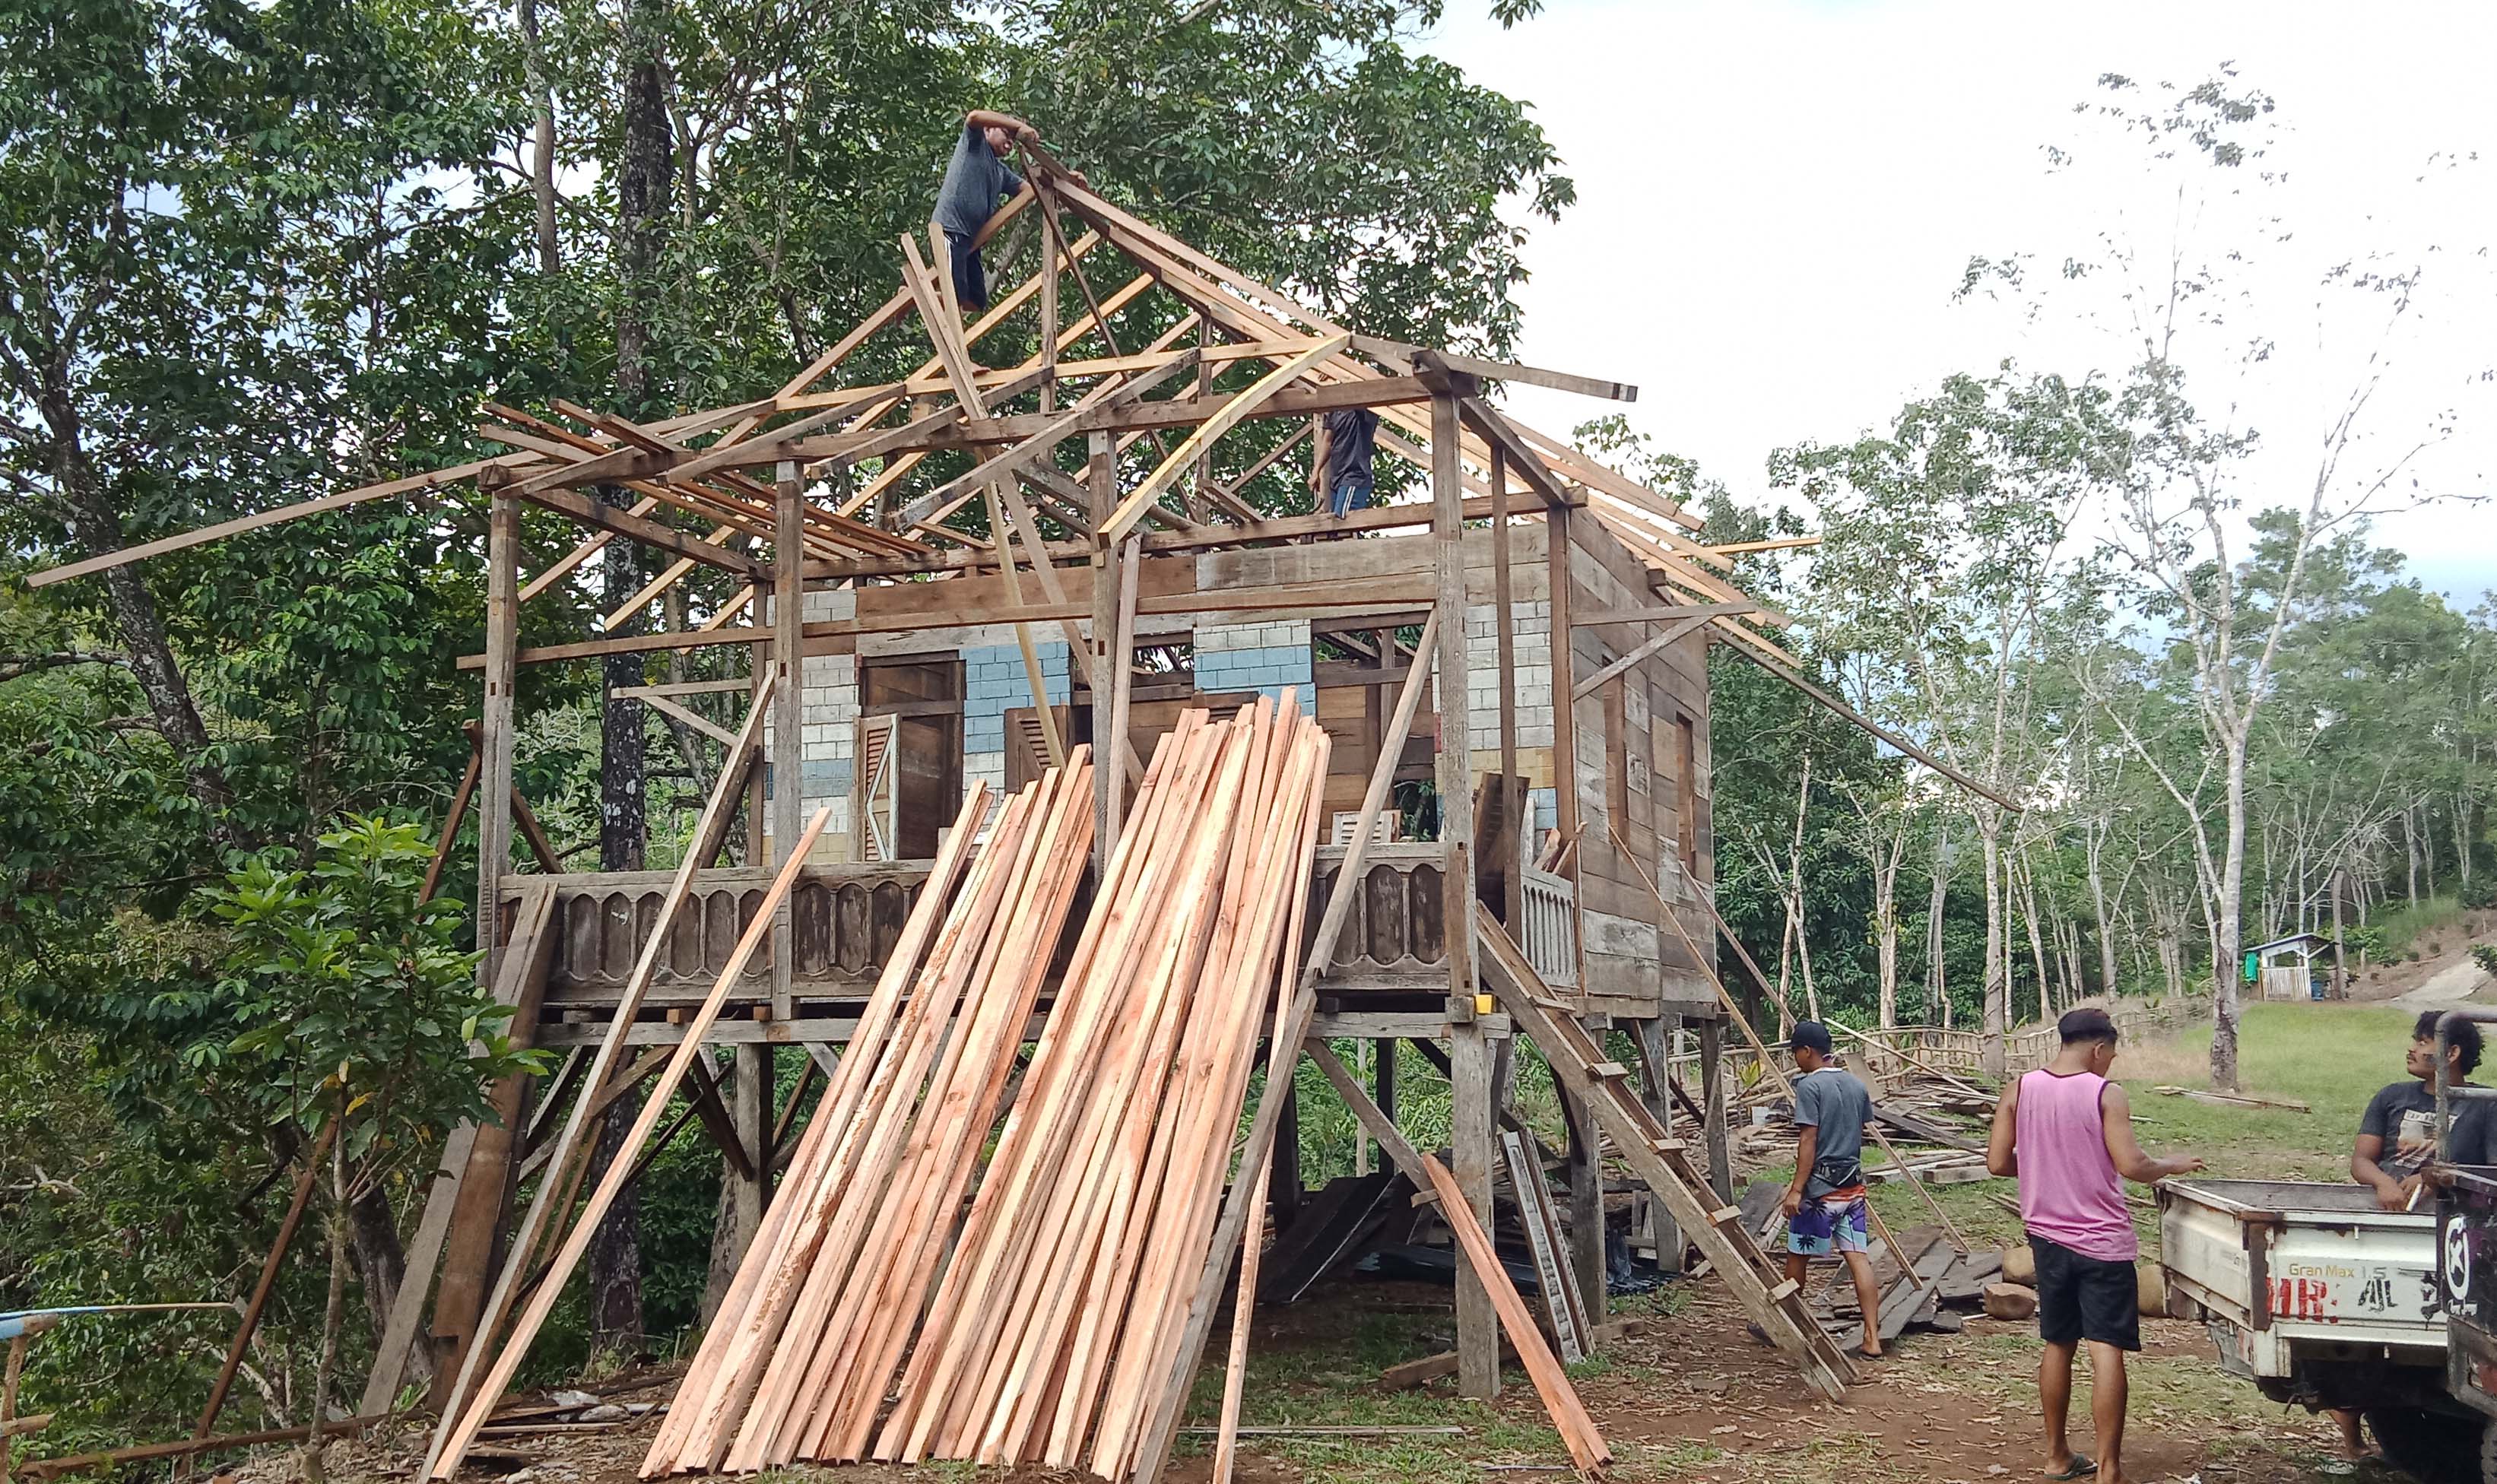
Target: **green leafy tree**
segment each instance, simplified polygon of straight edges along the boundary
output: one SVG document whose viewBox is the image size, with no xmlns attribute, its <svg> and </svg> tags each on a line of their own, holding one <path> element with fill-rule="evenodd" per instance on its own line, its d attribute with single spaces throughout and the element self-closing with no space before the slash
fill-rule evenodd
<svg viewBox="0 0 2497 1484">
<path fill-rule="evenodd" d="M 211 991 L 215 1014 L 234 1030 L 194 1043 L 188 1060 L 262 1090 L 267 1118 L 309 1136 L 325 1134 L 329 1164 L 329 1279 L 313 1389 L 314 1430 L 303 1458 L 307 1475 L 320 1478 L 322 1448 L 319 1427 L 337 1361 L 348 1266 L 348 1212 L 368 1193 L 428 1172 L 438 1163 L 442 1140 L 458 1121 L 491 1117 L 484 1089 L 512 1071 L 538 1069 L 538 1058 L 512 1050 L 502 1028 L 511 1011 L 474 982 L 475 955 L 457 947 L 458 904 L 419 897 L 429 849 L 416 826 L 355 816 L 320 837 L 313 866 L 290 869 L 259 855 L 205 898 L 231 936 L 223 972 Z"/>
</svg>

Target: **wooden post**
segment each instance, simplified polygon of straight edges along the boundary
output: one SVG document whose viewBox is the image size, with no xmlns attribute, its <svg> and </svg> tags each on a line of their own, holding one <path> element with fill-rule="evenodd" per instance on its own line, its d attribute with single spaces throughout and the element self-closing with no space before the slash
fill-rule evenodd
<svg viewBox="0 0 2497 1484">
<path fill-rule="evenodd" d="M 500 959 L 499 879 L 509 864 L 514 759 L 514 700 L 517 672 L 520 563 L 520 504 L 502 489 L 509 478 L 497 468 L 480 474 L 480 484 L 490 483 L 484 684 L 481 717 L 483 759 L 478 815 L 479 856 L 475 938 L 481 952 L 480 985 L 493 985 Z"/>
<path fill-rule="evenodd" d="M 1040 413 L 1047 414 L 1056 410 L 1056 387 L 1059 327 L 1059 288 L 1061 235 L 1054 206 L 1044 201 L 1038 212 L 1042 227 L 1040 277 L 1040 350 L 1042 379 L 1038 394 Z M 1046 555 L 1035 553 L 1035 559 L 1045 561 Z"/>
<path fill-rule="evenodd" d="M 773 697 L 771 792 L 773 858 L 775 865 L 785 862 L 802 828 L 803 726 L 806 698 L 803 681 L 804 575 L 804 500 L 797 463 L 783 460 L 776 470 L 773 620 L 775 685 Z M 773 1016 L 778 1021 L 794 1020 L 794 902 L 786 896 L 775 908 L 771 942 Z"/>
<path fill-rule="evenodd" d="M 1449 975 L 1453 1176 L 1486 1230 L 1491 1226 L 1495 1108 L 1493 1051 L 1476 1019 L 1472 788 L 1469 705 L 1462 476 L 1458 398 L 1452 393 L 1434 395 L 1432 450 L 1437 598 L 1438 746 L 1437 771 L 1440 837 L 1444 858 L 1442 918 Z M 1489 1291 L 1471 1272 L 1460 1265 L 1456 1283 L 1460 1394 L 1482 1399 L 1496 1396 L 1499 1384 L 1499 1329 Z"/>
<path fill-rule="evenodd" d="M 740 1175 L 739 1195 L 733 1214 L 737 1230 L 734 1244 L 741 1257 L 760 1227 L 772 1194 L 773 1155 L 772 1140 L 774 1084 L 774 1049 L 768 1044 L 748 1043 L 736 1046 L 727 1083 L 729 1110 L 741 1147 L 746 1152 L 750 1172 Z"/>
<path fill-rule="evenodd" d="M 1669 1137 L 1676 1137 L 1675 1126 L 1677 1114 L 1672 1093 L 1671 1058 L 1677 1033 L 1662 1016 L 1635 1022 L 1637 1038 L 1641 1048 L 1642 1098 Z M 1662 1272 L 1680 1274 L 1684 1246 L 1678 1225 L 1661 1201 L 1650 1201 L 1651 1216 L 1657 1238 L 1659 1267 Z"/>
<path fill-rule="evenodd" d="M 1104 763 L 1093 769 L 1095 798 L 1094 861 L 1095 881 L 1106 880 L 1123 813 L 1124 769 L 1119 765 L 1117 706 L 1131 658 L 1121 647 L 1122 553 L 1118 546 L 1095 540 L 1093 554 L 1093 611 L 1090 639 L 1093 754 Z M 1089 517 L 1095 529 L 1107 521 L 1118 501 L 1114 438 L 1109 432 L 1094 432 L 1089 436 L 1086 487 L 1090 499 Z"/>
<path fill-rule="evenodd" d="M 1575 688 L 1571 598 L 1569 509 L 1564 506 L 1546 505 L 1547 555 L 1552 729 L 1557 826 L 1564 840 L 1575 838 L 1579 824 L 1576 786 L 1577 762 L 1572 695 Z M 1562 872 L 1575 882 L 1579 877 L 1579 853 L 1572 851 Z"/>
<path fill-rule="evenodd" d="M 1710 1182 L 1720 1200 L 1730 1204 L 1733 1199 L 1732 1179 L 1727 1128 L 1726 1091 L 1723 1070 L 1723 1021 L 1712 1017 L 1698 1021 L 1698 1037 L 1702 1083 L 1703 1133 Z"/>
<path fill-rule="evenodd" d="M 1569 1191 L 1568 1241 L 1572 1273 L 1580 1287 L 1583 1310 L 1597 1321 L 1606 1311 L 1605 1257 L 1606 1242 L 1600 1135 L 1592 1109 L 1557 1086 L 1564 1107 L 1567 1140 L 1566 1164 Z"/>
<path fill-rule="evenodd" d="M 1518 727 L 1509 515 L 1505 449 L 1496 440 L 1491 443 L 1490 467 L 1494 566 L 1494 618 L 1498 678 L 1498 720 L 1503 813 L 1508 823 L 1507 841 L 1515 848 L 1533 837 L 1530 820 L 1523 817 L 1527 791 L 1518 770 Z M 1523 848 L 1510 849 L 1509 858 L 1496 863 L 1504 883 L 1503 921 L 1513 935 L 1524 937 L 1522 858 L 1532 854 Z"/>
</svg>

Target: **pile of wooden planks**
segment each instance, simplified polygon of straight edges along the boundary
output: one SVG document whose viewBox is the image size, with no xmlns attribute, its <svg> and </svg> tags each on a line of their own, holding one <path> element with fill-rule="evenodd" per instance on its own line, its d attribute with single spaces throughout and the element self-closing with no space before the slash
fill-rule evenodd
<svg viewBox="0 0 2497 1484">
<path fill-rule="evenodd" d="M 1329 742 L 1287 693 L 1220 721 L 1191 710 L 1156 748 L 1009 1108 L 1005 1085 L 1091 839 L 1090 765 L 1081 749 L 1003 810 L 939 933 L 914 916 L 805 1136 L 785 1184 L 642 1468 L 644 1476 L 865 1458 L 1035 1462 L 1123 1478 L 1175 1376 L 1182 1335 L 1213 1237 L 1261 1033 L 1287 989 L 1319 813 Z"/>
</svg>

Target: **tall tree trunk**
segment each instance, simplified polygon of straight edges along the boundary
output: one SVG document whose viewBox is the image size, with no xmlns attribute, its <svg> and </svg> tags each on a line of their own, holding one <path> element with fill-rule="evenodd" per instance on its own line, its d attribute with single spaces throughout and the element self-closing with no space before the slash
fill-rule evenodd
<svg viewBox="0 0 2497 1484">
<path fill-rule="evenodd" d="M 524 75 L 533 112 L 531 183 L 535 202 L 535 234 L 541 273 L 557 273 L 561 267 L 557 222 L 557 194 L 554 180 L 556 138 L 553 91 L 545 70 L 536 0 L 519 0 L 517 20 L 522 41 Z"/>
<path fill-rule="evenodd" d="M 193 800 L 205 813 L 210 836 L 222 843 L 231 840 L 225 817 L 232 792 L 209 755 L 210 742 L 184 677 L 173 653 L 159 613 L 138 563 L 109 568 L 102 576 L 112 616 L 155 728 L 179 759 Z M 117 512 L 83 446 L 83 426 L 73 393 L 66 348 L 40 367 L 39 410 L 47 426 L 53 476 L 68 510 L 68 535 L 90 553 L 100 554 L 127 545 Z"/>
<path fill-rule="evenodd" d="M 1876 905 L 1876 928 L 1878 965 L 1878 1024 L 1881 1029 L 1892 1029 L 1897 1023 L 1899 924 L 1897 902 L 1897 885 L 1906 848 L 1905 826 L 1884 844 L 1884 854 L 1877 861 Z"/>
<path fill-rule="evenodd" d="M 618 306 L 616 330 L 617 404 L 627 418 L 647 418 L 660 398 L 649 356 L 659 315 L 659 272 L 673 174 L 672 124 L 665 105 L 663 46 L 669 0 L 626 0 L 623 26 L 622 156 L 618 175 Z M 605 871 L 638 870 L 645 863 L 648 812 L 644 712 L 640 703 L 616 698 L 616 690 L 644 683 L 643 661 L 636 655 L 612 655 L 605 661 L 602 739 L 600 861 Z M 592 1359 L 618 1359 L 638 1348 L 643 1337 L 638 1193 L 628 1190 L 616 1201 L 598 1229 L 589 1251 Z M 604 549 L 605 596 L 612 613 L 647 583 L 643 553 L 636 543 L 617 539 Z M 632 1093 L 610 1109 L 598 1139 L 593 1176 L 616 1159 L 632 1157 L 621 1137 L 634 1119 L 640 1096 Z M 625 489 L 601 486 L 600 498 L 620 509 L 630 503 Z"/>
<path fill-rule="evenodd" d="M 2218 1089 L 2234 1091 L 2239 1086 L 2238 1061 L 2239 983 L 2242 935 L 2240 905 L 2246 845 L 2246 733 L 2242 729 L 2229 739 L 2227 778 L 2227 834 L 2223 871 L 2212 912 L 2213 949 L 2214 1024 L 2210 1056 L 2212 1080 Z"/>
<path fill-rule="evenodd" d="M 2051 999 L 2052 991 L 2041 934 L 2041 926 L 2034 873 L 2024 854 L 2017 868 L 2022 900 L 2022 909 L 2039 987 L 2041 1020 L 2054 1019 L 2055 1011 Z"/>
<path fill-rule="evenodd" d="M 328 1419 L 328 1398 L 343 1324 L 344 1288 L 349 1259 L 349 1202 L 344 1169 L 346 1138 L 343 1133 L 331 1144 L 332 1194 L 326 1223 L 330 1260 L 323 1325 L 310 1400 L 309 1427 L 301 1457 L 301 1474 L 311 1484 L 320 1484 L 326 1478 L 324 1427 Z"/>
<path fill-rule="evenodd" d="M 353 1204 L 350 1214 L 351 1254 L 373 1336 L 382 1334 L 405 1278 L 405 1254 L 387 1191 L 377 1186 Z M 428 1383 L 433 1373 L 430 1345 L 411 1346 L 408 1378 L 419 1383 Z"/>
<path fill-rule="evenodd" d="M 1949 860 L 1949 847 L 1946 820 L 1938 822 L 1935 857 L 1931 871 L 1927 924 L 1927 977 L 1929 1015 L 1936 1024 L 1948 1028 L 1952 1020 L 1946 978 L 1944 919 Z"/>
<path fill-rule="evenodd" d="M 1986 928 L 1981 1032 L 1981 1066 L 1987 1076 L 1999 1082 L 2006 1073 L 2008 1001 L 2008 964 L 2005 897 L 2001 882 L 2002 865 L 1998 822 L 1980 814 L 1978 821 L 1984 887 Z"/>
<path fill-rule="evenodd" d="M 2103 839 L 2093 830 L 2085 855 L 2087 883 L 2091 892 L 2102 976 L 2099 993 L 2111 998 L 2116 995 L 2118 979 L 2116 950 L 2110 921 L 2103 870 Z"/>
</svg>

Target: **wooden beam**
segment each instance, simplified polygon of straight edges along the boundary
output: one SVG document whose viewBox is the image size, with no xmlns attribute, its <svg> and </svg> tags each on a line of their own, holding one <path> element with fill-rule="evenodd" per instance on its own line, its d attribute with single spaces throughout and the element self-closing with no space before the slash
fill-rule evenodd
<svg viewBox="0 0 2497 1484">
<path fill-rule="evenodd" d="M 490 468 L 509 469 L 536 461 L 536 455 L 516 453 L 358 488 L 157 539 L 26 575 L 22 580 L 29 588 L 37 588 L 292 521 L 402 493 L 431 489 L 474 477 Z"/>
<path fill-rule="evenodd" d="M 1434 348 L 1420 347 L 1374 336 L 1353 335 L 1350 348 L 1389 362 L 1400 361 L 1409 363 L 1424 355 L 1435 359 L 1451 370 L 1486 379 L 1542 387 L 1591 396 L 1628 402 L 1637 400 L 1636 386 L 1513 363 L 1479 359 Z"/>
<path fill-rule="evenodd" d="M 1616 677 L 1628 671 L 1692 632 L 1712 622 L 1708 616 L 1697 616 L 1679 621 L 1576 683 L 1569 694 L 1572 702 L 1583 699 Z"/>
<path fill-rule="evenodd" d="M 1280 365 L 1213 410 L 1182 444 L 1170 453 L 1144 482 L 1127 494 L 1099 535 L 1114 543 L 1133 528 L 1147 508 L 1215 441 L 1318 363 L 1341 352 L 1348 338 L 1341 334 L 1329 337 Z M 1200 403 L 1214 398 L 1202 397 L 1190 399 Z"/>
<path fill-rule="evenodd" d="M 1756 611 L 1756 606 L 1749 603 L 1701 603 L 1602 610 L 1572 617 L 1572 627 L 1591 627 L 1668 621 L 1696 616 L 1734 616 Z"/>
<path fill-rule="evenodd" d="M 1754 647 L 1740 643 L 1727 646 L 1736 653 L 1782 679 L 1826 709 L 1900 751 L 1914 758 L 1964 788 L 2014 813 L 2022 812 L 2025 806 L 1972 778 L 1911 741 L 1875 722 L 1810 679 Z"/>
<path fill-rule="evenodd" d="M 1417 377 L 1385 377 L 1352 382 L 1307 385 L 1280 391 L 1241 414 L 1239 419 L 1295 417 L 1341 408 L 1426 402 L 1432 394 Z M 1206 423 L 1235 399 L 1217 395 L 1212 397 L 1180 396 L 1096 410 L 1075 430 L 1146 431 Z M 984 444 L 1018 443 L 1057 423 L 1056 415 L 1018 414 L 990 419 L 986 424 L 952 429 L 885 451 L 968 449 Z M 848 438 L 807 438 L 783 452 L 812 459 L 852 454 L 854 445 Z"/>
<path fill-rule="evenodd" d="M 1137 612 L 1151 616 L 1272 612 L 1399 616 L 1430 606 L 1426 580 L 1395 577 L 1357 584 L 1288 585 L 1144 596 Z M 1071 601 L 1015 606 L 990 605 L 930 613 L 818 621 L 805 625 L 805 638 L 811 640 L 1015 622 L 1054 622 L 1090 616 L 1089 602 Z M 748 629 L 733 628 L 710 632 L 680 631 L 576 642 L 521 650 L 517 659 L 523 664 L 752 643 L 756 636 Z M 462 656 L 459 669 L 480 669 L 483 656 Z"/>
<path fill-rule="evenodd" d="M 584 1096 L 578 1098 L 553 1150 L 549 1180 L 557 1180 L 582 1143 L 596 1091 L 605 1085 L 622 1056 L 626 1036 L 663 955 L 671 948 L 675 920 L 690 897 L 694 874 L 717 853 L 749 776 L 774 679 L 768 672 L 761 679 L 744 728 L 723 763 L 718 782 L 652 923 L 651 931 L 620 994 L 585 1081 Z M 476 1337 L 445 1400 L 445 1420 L 428 1452 L 427 1467 L 440 1458 L 458 1426 L 458 1411 L 477 1388 L 490 1338 L 516 1299 L 531 1254 L 553 1216 L 553 1207 L 570 1203 L 542 1196 L 532 1203 L 510 1246 L 509 1256 L 477 1326 Z M 553 1288 L 541 1286 L 538 1297 L 552 1304 Z M 492 1381 L 497 1390 L 509 1376 Z M 645 1109 L 655 1116 L 655 1102 Z"/>
<path fill-rule="evenodd" d="M 585 1203 L 579 1217 L 491 1369 L 467 1400 L 466 1410 L 455 1419 L 446 1411 L 443 1428 L 436 1437 L 427 1472 L 437 1481 L 451 1480 L 564 1287 L 563 1280 L 585 1254 L 597 1226 L 631 1172 L 612 1164 Z M 808 848 L 830 819 L 828 806 L 818 810 L 800 838 L 793 842 L 755 917 L 731 953 L 718 979 L 694 1017 L 668 1068 L 659 1075 L 622 1147 L 638 1150 L 652 1132 L 690 1061 L 703 1054 L 702 1033 L 716 1018 L 728 995 L 769 931 L 776 909 L 794 884 Z M 667 935 L 664 928 L 653 938 L 654 945 Z M 483 1345 L 472 1346 L 472 1354 L 482 1353 Z"/>
</svg>

